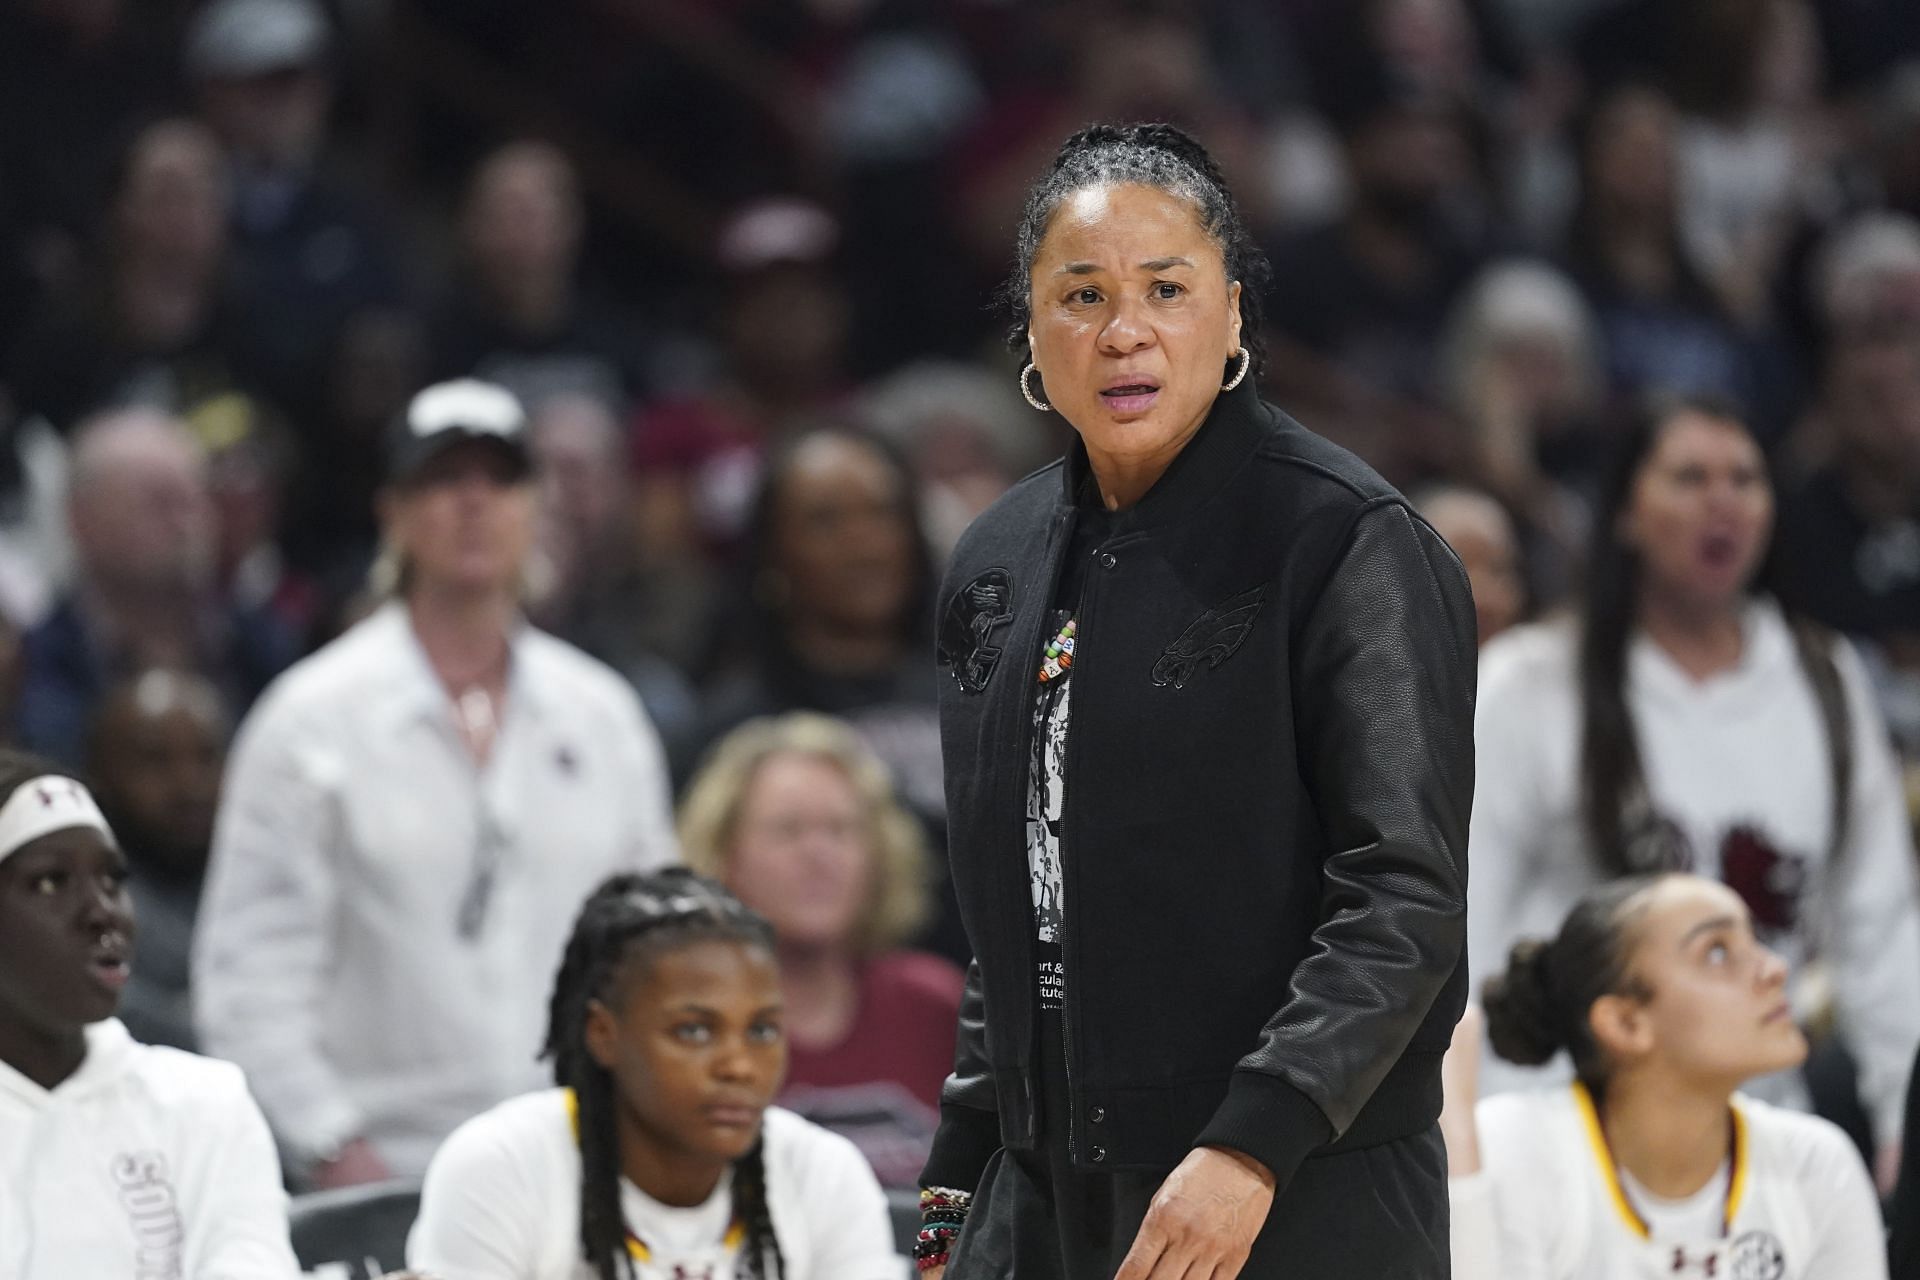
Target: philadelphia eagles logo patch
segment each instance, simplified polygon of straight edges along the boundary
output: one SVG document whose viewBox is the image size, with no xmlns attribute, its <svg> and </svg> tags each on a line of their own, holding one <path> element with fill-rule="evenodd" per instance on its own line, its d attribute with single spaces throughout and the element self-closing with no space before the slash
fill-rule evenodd
<svg viewBox="0 0 1920 1280">
<path fill-rule="evenodd" d="M 1258 587 L 1234 597 L 1207 611 L 1162 652 L 1151 673 L 1154 686 L 1182 689 L 1203 663 L 1210 669 L 1219 666 L 1243 644 L 1264 601 L 1265 588 Z"/>
<path fill-rule="evenodd" d="M 1013 587 L 1008 572 L 1000 567 L 986 570 L 954 594 L 942 612 L 937 645 L 941 661 L 950 665 L 954 679 L 966 693 L 982 694 L 1002 654 L 1002 648 L 989 643 L 993 631 L 1013 619 Z"/>
</svg>

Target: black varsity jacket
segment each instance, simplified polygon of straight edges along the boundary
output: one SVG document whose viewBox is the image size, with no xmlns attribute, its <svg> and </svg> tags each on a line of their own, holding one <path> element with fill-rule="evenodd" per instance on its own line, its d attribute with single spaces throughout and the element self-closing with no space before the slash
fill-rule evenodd
<svg viewBox="0 0 1920 1280">
<path fill-rule="evenodd" d="M 1081 1168 L 1172 1168 L 1197 1144 L 1235 1148 L 1267 1164 L 1283 1188 L 1307 1156 L 1423 1132 L 1441 1111 L 1440 1060 L 1465 999 L 1465 855 L 1472 786 L 1475 620 L 1467 579 L 1445 543 L 1365 464 L 1259 400 L 1250 385 L 1220 396 L 1208 420 L 1157 483 L 1093 551 L 1079 608 L 1063 829 L 1070 1147 Z M 974 960 L 926 1184 L 973 1188 L 994 1149 L 1036 1144 L 1035 947 L 1024 825 L 1036 668 L 1087 462 L 1077 442 L 1072 455 L 1021 481 L 966 531 L 940 596 L 941 713 L 953 877 Z"/>
</svg>

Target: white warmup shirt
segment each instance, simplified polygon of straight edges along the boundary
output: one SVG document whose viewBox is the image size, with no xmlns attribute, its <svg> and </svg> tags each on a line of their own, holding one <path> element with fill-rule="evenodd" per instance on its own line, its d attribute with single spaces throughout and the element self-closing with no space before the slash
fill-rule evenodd
<svg viewBox="0 0 1920 1280">
<path fill-rule="evenodd" d="M 1838 869 L 1830 865 L 1832 787 L 1826 726 L 1779 609 L 1762 600 L 1747 610 L 1745 651 L 1738 667 L 1697 683 L 1644 637 L 1632 640 L 1627 663 L 1627 695 L 1653 805 L 1685 835 L 1698 873 L 1726 881 L 1746 898 L 1761 938 L 1798 972 L 1809 957 L 1821 956 L 1831 972 L 1842 1027 L 1862 1069 L 1862 1091 L 1883 1142 L 1901 1135 L 1905 1083 L 1920 1037 L 1920 893 L 1900 776 L 1860 662 L 1844 641 L 1834 653 L 1849 708 L 1854 756 L 1848 839 Z M 1522 937 L 1552 938 L 1578 897 L 1600 879 L 1581 819 L 1577 630 L 1560 621 L 1515 629 L 1492 642 L 1482 654 L 1476 727 L 1477 775 L 1469 845 L 1468 970 L 1476 999 L 1486 978 L 1504 969 L 1511 944 Z M 1483 1094 L 1572 1078 L 1563 1061 L 1549 1071 L 1516 1068 L 1487 1053 L 1482 1074 Z M 1749 1091 L 1781 1104 L 1805 1107 L 1804 1091 L 1796 1074 L 1753 1083 Z"/>
<path fill-rule="evenodd" d="M 287 1201 L 271 1137 L 237 1067 L 173 1049 L 136 1044 L 116 1019 L 88 1027 L 86 1059 L 73 1075 L 48 1091 L 0 1062 L 0 1275 L 9 1280 L 292 1280 L 301 1273 L 288 1242 Z"/>
<path fill-rule="evenodd" d="M 195 1015 L 206 1051 L 239 1062 L 291 1158 L 305 1164 L 352 1136 L 367 1136 L 396 1174 L 420 1175 L 437 1144 L 462 1121 L 550 1078 L 536 1061 L 563 946 L 583 900 L 610 873 L 654 868 L 677 859 L 662 750 L 633 692 L 612 671 L 560 641 L 523 625 L 513 638 L 505 707 L 487 766 L 476 767 L 402 605 L 392 603 L 277 680 L 243 723 L 231 756 L 195 944 Z"/>
<path fill-rule="evenodd" d="M 571 1097 L 566 1090 L 550 1089 L 508 1101 L 460 1127 L 432 1160 L 407 1250 L 408 1266 L 442 1280 L 595 1280 L 580 1246 L 581 1162 L 573 1128 Z M 789 1280 L 903 1280 L 909 1264 L 893 1251 L 888 1207 L 876 1178 L 851 1142 L 780 1108 L 768 1108 L 763 1125 L 768 1208 Z M 622 1209 L 628 1228 L 646 1247 L 635 1252 L 638 1280 L 731 1280 L 743 1233 L 732 1229 L 730 1182 L 724 1179 L 708 1202 L 692 1208 L 669 1208 L 622 1180 Z"/>
<path fill-rule="evenodd" d="M 1660 1201 L 1615 1166 L 1585 1090 L 1577 1085 L 1488 1097 L 1476 1109 L 1483 1168 L 1478 1174 L 1450 1179 L 1454 1280 L 1708 1280 L 1886 1280 L 1886 1248 L 1875 1193 L 1857 1152 L 1843 1133 L 1829 1122 L 1735 1096 L 1736 1151 L 1701 1191 L 1683 1201 Z"/>
</svg>

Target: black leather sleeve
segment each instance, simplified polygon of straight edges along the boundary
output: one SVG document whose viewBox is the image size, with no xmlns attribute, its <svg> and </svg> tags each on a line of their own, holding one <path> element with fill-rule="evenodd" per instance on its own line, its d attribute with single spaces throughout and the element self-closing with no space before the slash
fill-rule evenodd
<svg viewBox="0 0 1920 1280">
<path fill-rule="evenodd" d="M 921 1185 L 974 1190 L 989 1158 L 1001 1146 L 995 1082 L 988 1065 L 985 1041 L 985 1012 L 982 981 L 978 963 L 969 963 L 959 1017 L 954 1069 L 941 1090 L 941 1116 L 928 1161 L 922 1170 Z"/>
<path fill-rule="evenodd" d="M 1476 666 L 1475 620 L 1469 584 L 1451 550 L 1397 498 L 1378 500 L 1358 514 L 1343 552 L 1296 631 L 1292 656 L 1298 758 L 1327 842 L 1319 920 L 1308 955 L 1296 968 L 1287 1000 L 1262 1030 L 1259 1047 L 1239 1063 L 1228 1096 L 1199 1142 L 1239 1149 L 1269 1165 L 1283 1185 L 1312 1148 L 1345 1130 L 1411 1042 L 1463 955 L 1466 917 L 1466 847 L 1473 781 L 1473 713 Z"/>
</svg>

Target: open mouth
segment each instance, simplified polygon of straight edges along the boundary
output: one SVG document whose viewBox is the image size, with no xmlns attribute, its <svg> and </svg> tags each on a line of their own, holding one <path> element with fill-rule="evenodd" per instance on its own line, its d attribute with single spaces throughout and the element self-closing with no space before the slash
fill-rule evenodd
<svg viewBox="0 0 1920 1280">
<path fill-rule="evenodd" d="M 1708 534 L 1700 541 L 1700 554 L 1703 561 L 1709 566 L 1716 569 L 1732 568 L 1738 561 L 1740 552 L 1739 541 L 1732 534 Z"/>
<path fill-rule="evenodd" d="M 130 950 L 126 936 L 114 930 L 99 936 L 90 954 L 89 967 L 94 976 L 104 985 L 116 992 L 124 987 L 131 975 Z"/>
<path fill-rule="evenodd" d="M 1100 396 L 1112 411 L 1123 414 L 1142 412 L 1152 405 L 1161 388 L 1157 381 L 1149 378 L 1117 380 L 1102 390 Z"/>
</svg>

